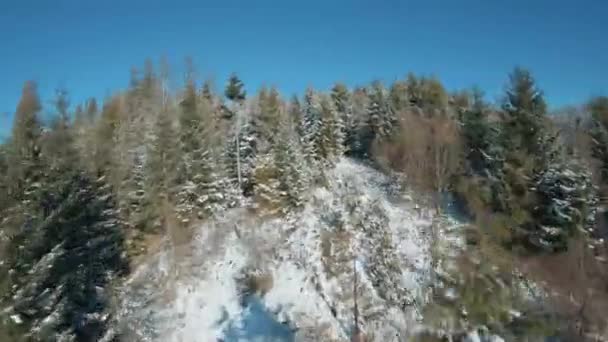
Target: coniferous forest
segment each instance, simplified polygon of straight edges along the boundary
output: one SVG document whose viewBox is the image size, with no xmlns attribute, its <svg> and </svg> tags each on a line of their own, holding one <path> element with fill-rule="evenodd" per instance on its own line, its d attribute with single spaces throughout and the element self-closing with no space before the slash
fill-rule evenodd
<svg viewBox="0 0 608 342">
<path fill-rule="evenodd" d="M 133 69 L 127 88 L 99 100 L 93 97 L 83 103 L 72 103 L 68 89 L 58 89 L 51 103 L 43 105 L 34 81 L 25 82 L 14 115 L 12 134 L 0 146 L 0 322 L 0 341 L 99 341 L 112 318 L 113 289 L 137 267 L 139 261 L 152 251 L 158 238 L 177 242 L 191 239 L 193 227 L 230 208 L 244 208 L 261 216 L 280 217 L 301 209 L 312 187 L 326 183 L 326 172 L 345 156 L 387 173 L 423 197 L 437 214 L 445 210 L 444 196 L 449 193 L 469 222 L 466 228 L 467 255 L 458 256 L 459 273 L 448 277 L 460 291 L 470 320 L 490 326 L 508 320 L 499 310 L 511 294 L 499 292 L 523 273 L 563 294 L 552 299 L 550 308 L 528 313 L 526 321 L 511 322 L 514 330 L 534 329 L 549 315 L 574 342 L 605 328 L 608 296 L 607 236 L 604 202 L 608 189 L 608 97 L 595 97 L 581 105 L 557 110 L 550 108 L 531 71 L 518 67 L 505 77 L 505 89 L 500 99 L 490 103 L 479 88 L 448 91 L 437 77 L 412 74 L 390 83 L 378 81 L 352 88 L 338 82 L 330 89 L 310 89 L 291 97 L 272 87 L 264 87 L 247 94 L 244 81 L 235 73 L 220 85 L 198 78 L 191 63 L 177 90 L 169 87 L 172 74 L 167 63 L 146 62 L 141 69 Z M 429 315 L 446 312 L 430 306 Z M 50 120 L 42 120 L 42 113 L 52 113 Z"/>
</svg>

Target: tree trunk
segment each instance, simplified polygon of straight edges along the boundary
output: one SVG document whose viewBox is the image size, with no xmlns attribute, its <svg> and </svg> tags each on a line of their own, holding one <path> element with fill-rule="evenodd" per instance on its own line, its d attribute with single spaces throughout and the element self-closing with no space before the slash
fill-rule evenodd
<svg viewBox="0 0 608 342">
<path fill-rule="evenodd" d="M 240 156 L 240 131 L 241 127 L 240 122 L 240 112 L 239 103 L 235 104 L 236 124 L 236 147 L 237 169 L 237 174 L 239 189 L 243 190 L 242 189 L 242 179 L 241 175 Z"/>
</svg>

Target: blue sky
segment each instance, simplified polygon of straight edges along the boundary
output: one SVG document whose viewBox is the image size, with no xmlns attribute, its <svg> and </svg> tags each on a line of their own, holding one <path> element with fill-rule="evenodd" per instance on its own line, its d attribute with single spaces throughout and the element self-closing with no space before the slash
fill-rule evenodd
<svg viewBox="0 0 608 342">
<path fill-rule="evenodd" d="M 475 85 L 485 89 L 490 100 L 496 98 L 503 88 L 507 74 L 516 64 L 531 68 L 553 107 L 579 102 L 595 94 L 608 94 L 608 1 L 604 0 L 443 0 L 414 1 L 378 0 L 317 0 L 295 1 L 265 0 L 240 1 L 74 0 L 0 0 L 0 136 L 9 131 L 22 83 L 29 78 L 38 81 L 42 97 L 48 100 L 57 86 L 68 88 L 75 103 L 91 95 L 101 98 L 112 91 L 126 87 L 130 66 L 141 65 L 146 57 L 166 56 L 178 71 L 185 56 L 192 56 L 202 77 L 213 77 L 219 87 L 231 71 L 238 72 L 252 93 L 260 84 L 275 85 L 286 95 L 301 91 L 309 85 L 326 90 L 337 79 L 353 86 L 375 79 L 390 81 L 403 76 L 409 71 L 438 76 L 450 90 Z"/>
</svg>

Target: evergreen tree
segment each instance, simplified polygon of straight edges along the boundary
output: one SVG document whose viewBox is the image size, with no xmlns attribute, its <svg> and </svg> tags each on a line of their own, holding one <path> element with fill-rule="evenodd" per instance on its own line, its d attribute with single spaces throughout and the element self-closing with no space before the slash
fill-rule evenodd
<svg viewBox="0 0 608 342">
<path fill-rule="evenodd" d="M 98 113 L 97 99 L 93 98 L 89 98 L 86 102 L 85 108 L 85 114 L 87 119 L 89 123 L 93 123 L 95 120 Z"/>
<path fill-rule="evenodd" d="M 309 183 L 310 178 L 304 154 L 299 143 L 297 132 L 290 126 L 289 118 L 285 118 L 279 127 L 277 140 L 275 144 L 274 153 L 275 164 L 278 171 L 278 176 L 279 184 L 278 189 L 289 207 L 298 207 L 302 204 L 305 190 Z"/>
<path fill-rule="evenodd" d="M 175 172 L 179 158 L 178 139 L 174 121 L 168 108 L 163 108 L 157 117 L 146 161 L 146 171 L 149 175 L 148 180 L 149 184 L 147 186 L 151 192 L 150 194 L 152 198 L 167 199 L 175 182 Z"/>
<path fill-rule="evenodd" d="M 488 110 L 488 106 L 484 103 L 481 91 L 475 91 L 473 97 L 473 103 L 470 108 L 464 111 L 462 123 L 463 128 L 462 132 L 465 142 L 467 159 L 473 172 L 480 174 L 487 170 L 495 156 L 489 151 L 496 147 L 497 141 L 495 132 L 492 128 L 487 120 Z"/>
<path fill-rule="evenodd" d="M 73 167 L 75 166 L 77 154 L 75 147 L 75 136 L 70 123 L 69 112 L 68 113 L 69 101 L 67 91 L 60 89 L 56 91 L 56 97 L 54 101 L 56 115 L 52 121 L 50 133 L 45 136 L 43 150 L 45 157 L 51 165 L 60 162 L 65 162 Z"/>
<path fill-rule="evenodd" d="M 108 187 L 102 180 L 92 181 L 84 173 L 60 167 L 52 170 L 44 180 L 44 186 L 38 189 L 37 200 L 28 203 L 24 211 L 32 213 L 23 223 L 21 231 L 11 238 L 8 262 L 10 270 L 9 277 L 11 291 L 8 299 L 14 324 L 10 331 L 16 333 L 14 339 L 19 340 L 21 335 L 25 340 L 46 341 L 69 340 L 78 341 L 98 341 L 106 328 L 109 299 L 107 287 L 113 276 L 123 274 L 128 268 L 122 252 L 122 227 Z"/>
<path fill-rule="evenodd" d="M 544 116 L 546 113 L 546 106 L 543 94 L 537 87 L 534 79 L 529 71 L 518 67 L 510 75 L 503 106 L 503 110 L 505 114 L 503 133 L 504 131 L 505 147 L 512 151 L 521 151 L 526 154 L 532 154 L 539 153 L 539 138 L 543 134 Z"/>
<path fill-rule="evenodd" d="M 40 162 L 40 151 L 41 153 L 40 140 L 42 131 L 38 116 L 41 106 L 37 91 L 36 85 L 33 81 L 29 81 L 24 84 L 21 98 L 18 104 L 15 115 L 12 132 L 11 149 L 9 156 L 9 194 L 18 198 L 23 196 L 25 188 L 36 184 L 41 173 Z"/>
<path fill-rule="evenodd" d="M 390 105 L 393 110 L 398 113 L 408 109 L 410 105 L 408 97 L 408 88 L 406 82 L 402 81 L 397 81 L 392 83 L 389 93 Z"/>
<path fill-rule="evenodd" d="M 370 94 L 370 101 L 368 105 L 368 114 L 369 124 L 374 138 L 383 138 L 389 136 L 395 122 L 395 118 L 389 103 L 384 86 L 379 82 L 374 82 Z"/>
<path fill-rule="evenodd" d="M 328 160 L 332 160 L 341 157 L 344 151 L 344 127 L 342 118 L 336 111 L 332 102 L 328 97 L 323 97 L 320 103 L 321 119 L 320 136 L 319 153 L 320 157 Z"/>
<path fill-rule="evenodd" d="M 311 163 L 319 159 L 319 147 L 321 140 L 320 138 L 321 134 L 321 115 L 317 96 L 312 88 L 306 90 L 302 112 L 302 118 L 299 129 L 302 134 L 301 139 L 303 148 L 303 152 L 307 160 Z"/>
<path fill-rule="evenodd" d="M 234 130 L 233 134 L 234 140 L 234 147 L 232 148 L 233 152 L 230 156 L 236 158 L 236 175 L 239 188 L 245 193 L 250 193 L 253 188 L 248 174 L 244 176 L 249 179 L 245 179 L 243 174 L 251 170 L 242 170 L 245 168 L 249 169 L 253 164 L 254 156 L 250 153 L 255 151 L 254 144 L 255 146 L 254 130 L 249 119 L 246 124 L 247 131 L 243 133 L 243 123 L 241 105 L 246 98 L 246 94 L 243 83 L 234 72 L 229 78 L 225 91 L 225 95 L 228 100 L 232 102 L 232 108 L 231 112 L 234 113 Z M 248 165 L 241 165 L 246 161 L 241 159 L 243 154 L 246 154 L 248 159 L 247 161 Z M 242 142 L 241 139 L 246 136 L 247 141 Z"/>
<path fill-rule="evenodd" d="M 228 176 L 232 183 L 239 187 L 243 195 L 249 196 L 253 193 L 254 185 L 254 174 L 257 150 L 257 140 L 255 134 L 254 126 L 250 121 L 240 125 L 240 130 L 232 132 L 229 138 L 224 158 L 226 162 Z M 238 141 L 238 145 L 234 144 Z"/>
<path fill-rule="evenodd" d="M 537 199 L 537 205 L 533 208 L 534 226 L 525 233 L 526 241 L 536 248 L 547 251 L 560 251 L 568 249 L 568 242 L 571 237 L 590 232 L 594 225 L 596 209 L 598 202 L 590 175 L 585 168 L 563 159 L 549 164 L 546 169 L 536 175 L 534 179 L 534 188 Z"/>
<path fill-rule="evenodd" d="M 592 155 L 599 161 L 599 165 L 601 176 L 601 178 L 605 183 L 608 179 L 608 97 L 597 97 L 590 100 L 587 105 L 587 109 L 591 115 L 592 121 L 592 126 L 590 130 L 590 134 L 592 138 Z"/>
<path fill-rule="evenodd" d="M 117 133 L 120 121 L 121 101 L 119 97 L 113 97 L 105 100 L 100 118 L 95 128 L 95 144 L 93 145 L 94 151 L 94 157 L 92 161 L 94 171 L 99 174 L 104 174 L 109 177 L 111 176 L 110 171 L 116 164 L 114 152 L 114 147 L 117 142 Z"/>
<path fill-rule="evenodd" d="M 331 97 L 333 101 L 333 104 L 342 125 L 341 137 L 343 141 L 344 151 L 347 153 L 354 144 L 354 140 L 356 139 L 357 125 L 352 109 L 350 94 L 347 88 L 344 84 L 338 83 L 332 88 Z"/>
<path fill-rule="evenodd" d="M 225 90 L 225 95 L 228 100 L 235 102 L 239 102 L 245 100 L 246 96 L 246 92 L 244 89 L 244 85 L 242 81 L 238 77 L 234 72 L 229 78 L 228 83 Z"/>
<path fill-rule="evenodd" d="M 258 150 L 263 153 L 267 151 L 274 142 L 276 131 L 282 116 L 284 115 L 280 96 L 276 88 L 272 88 L 268 91 L 263 87 L 258 95 L 258 109 L 259 113 L 256 113 L 256 117 L 254 121 L 256 134 L 258 141 Z"/>
<path fill-rule="evenodd" d="M 389 100 L 386 95 L 386 91 L 383 85 L 379 82 L 374 82 L 369 92 L 369 101 L 367 104 L 366 121 L 361 130 L 360 143 L 365 155 L 369 154 L 373 144 L 376 140 L 387 138 L 391 133 L 396 120 L 389 104 Z"/>
</svg>

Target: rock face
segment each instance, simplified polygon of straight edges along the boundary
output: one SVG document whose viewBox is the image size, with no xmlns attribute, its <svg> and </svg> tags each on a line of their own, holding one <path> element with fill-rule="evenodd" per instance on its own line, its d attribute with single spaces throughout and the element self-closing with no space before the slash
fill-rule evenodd
<svg viewBox="0 0 608 342">
<path fill-rule="evenodd" d="M 201 226 L 190 245 L 176 247 L 167 242 L 167 248 L 139 268 L 123 288 L 113 331 L 131 341 L 232 341 L 241 340 L 314 341 L 351 341 L 354 324 L 354 271 L 357 275 L 356 287 L 359 325 L 367 341 L 390 341 L 408 336 L 420 326 L 422 307 L 427 300 L 432 267 L 432 256 L 430 251 L 431 221 L 430 212 L 407 196 L 395 196 L 400 193 L 386 176 L 370 168 L 344 158 L 326 174 L 327 184 L 309 191 L 309 199 L 301 211 L 289 213 L 286 217 L 261 219 L 243 209 L 233 209 Z M 246 323 L 252 313 L 260 311 L 248 304 L 244 297 L 257 292 L 258 303 L 277 321 L 293 331 L 291 336 L 271 339 L 273 331 L 259 332 Z M 242 283 L 252 272 L 272 281 L 272 285 L 244 293 Z M 447 235 L 435 234 L 439 239 L 448 239 Z"/>
</svg>

